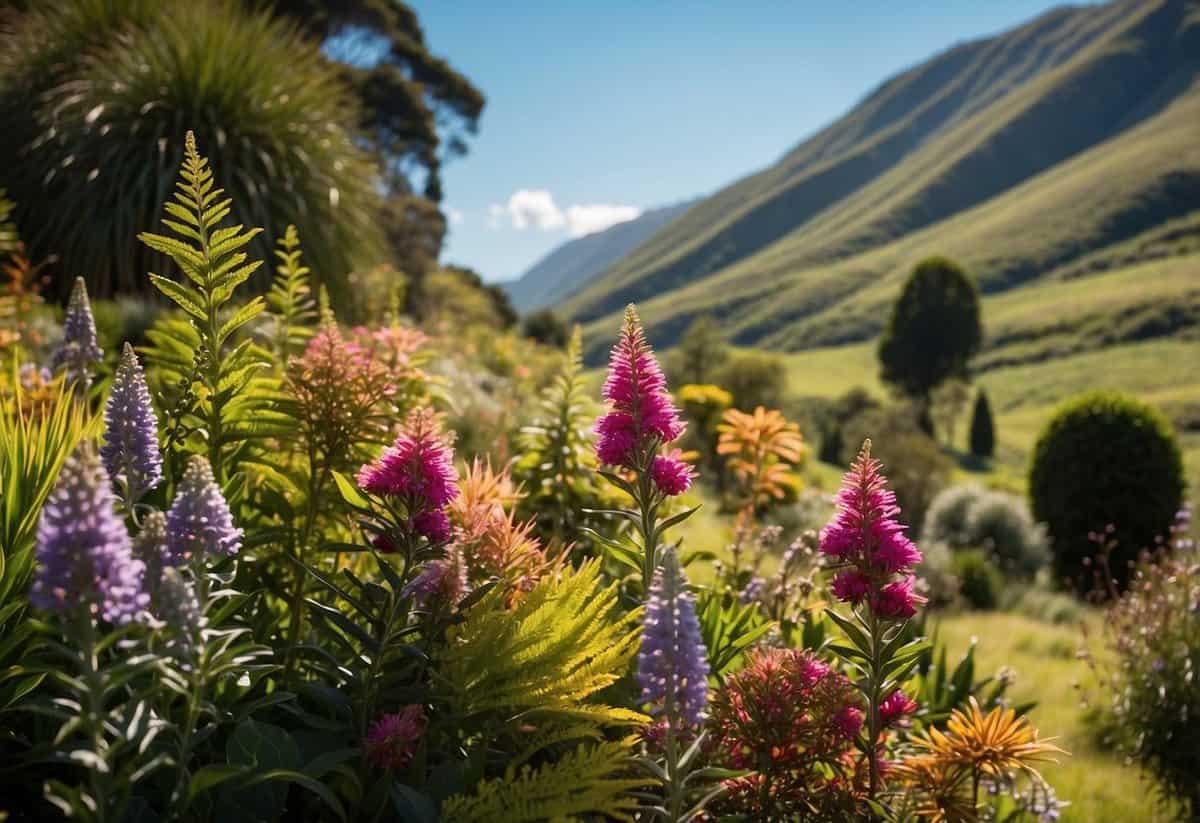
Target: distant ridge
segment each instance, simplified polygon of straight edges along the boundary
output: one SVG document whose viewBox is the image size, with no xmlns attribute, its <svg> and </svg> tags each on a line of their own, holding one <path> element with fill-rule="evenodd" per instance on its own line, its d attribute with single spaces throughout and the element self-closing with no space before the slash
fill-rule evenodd
<svg viewBox="0 0 1200 823">
<path fill-rule="evenodd" d="M 775 162 L 698 202 L 561 302 L 560 310 L 585 324 L 586 344 L 593 359 L 618 326 L 623 305 L 636 300 L 653 342 L 669 346 L 699 314 L 716 314 L 734 342 L 791 350 L 866 340 L 877 334 L 892 299 L 915 260 L 936 252 L 958 258 L 976 275 L 984 292 L 994 294 L 1058 279 L 1081 258 L 1098 255 L 1200 209 L 1200 0 L 1121 0 L 1109 4 L 1058 8 L 1002 34 L 956 46 L 884 82 L 850 111 Z"/>
<path fill-rule="evenodd" d="M 516 279 L 502 284 L 519 311 L 526 312 L 552 305 L 571 296 L 607 267 L 632 251 L 660 228 L 686 211 L 693 202 L 688 202 L 647 211 L 635 219 L 617 224 L 605 230 L 568 241 L 555 248 Z"/>
</svg>

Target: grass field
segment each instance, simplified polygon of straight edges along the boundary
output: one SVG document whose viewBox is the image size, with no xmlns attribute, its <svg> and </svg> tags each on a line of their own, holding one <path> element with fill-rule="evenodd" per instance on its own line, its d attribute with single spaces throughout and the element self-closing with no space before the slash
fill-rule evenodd
<svg viewBox="0 0 1200 823">
<path fill-rule="evenodd" d="M 1151 785 L 1136 767 L 1123 763 L 1120 754 L 1095 747 L 1083 726 L 1081 696 L 1089 693 L 1094 682 L 1087 665 L 1075 657 L 1084 637 L 1081 627 L 1073 625 L 1048 625 L 1016 614 L 992 613 L 967 613 L 934 620 L 940 638 L 948 644 L 952 659 L 957 659 L 977 638 L 976 661 L 982 674 L 987 675 L 1006 665 L 1016 670 L 1017 680 L 1009 693 L 1018 703 L 1033 699 L 1039 703 L 1030 716 L 1043 735 L 1057 738 L 1056 744 L 1072 753 L 1057 764 L 1048 764 L 1042 771 L 1062 799 L 1072 803 L 1063 813 L 1063 823 L 1127 823 L 1177 820 L 1171 809 L 1155 808 Z M 1094 630 L 1100 616 L 1090 615 L 1087 622 Z"/>
</svg>

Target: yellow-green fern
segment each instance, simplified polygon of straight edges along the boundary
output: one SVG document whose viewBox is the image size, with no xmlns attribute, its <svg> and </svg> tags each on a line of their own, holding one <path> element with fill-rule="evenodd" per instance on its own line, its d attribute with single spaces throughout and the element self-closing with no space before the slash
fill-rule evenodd
<svg viewBox="0 0 1200 823">
<path fill-rule="evenodd" d="M 510 823 L 533 823 L 537 821 L 567 822 L 600 817 L 632 822 L 639 803 L 633 792 L 653 784 L 654 780 L 636 776 L 633 758 L 637 738 L 629 737 L 623 740 L 580 745 L 572 752 L 556 761 L 534 769 L 527 766 L 517 769 L 510 767 L 503 777 L 482 782 L 472 794 L 453 796 L 442 805 L 442 819 L 459 823 L 490 823 L 495 820 Z"/>
<path fill-rule="evenodd" d="M 277 273 L 266 299 L 276 324 L 275 346 L 280 365 L 285 365 L 292 354 L 302 349 L 314 333 L 317 312 L 310 284 L 310 269 L 301 262 L 302 253 L 298 233 L 294 225 L 288 225 L 284 237 L 280 239 L 275 253 L 280 263 L 276 269 Z"/>
<path fill-rule="evenodd" d="M 647 721 L 644 715 L 634 711 L 586 702 L 625 674 L 637 649 L 639 609 L 621 616 L 617 607 L 617 585 L 600 589 L 598 563 L 592 561 L 577 569 L 543 579 L 510 611 L 502 586 L 491 591 L 471 610 L 466 620 L 449 631 L 448 646 L 438 668 L 452 688 L 451 699 L 458 714 L 469 718 L 489 714 L 504 722 L 531 715 L 553 720 L 582 720 L 604 725 L 636 724 Z"/>
</svg>

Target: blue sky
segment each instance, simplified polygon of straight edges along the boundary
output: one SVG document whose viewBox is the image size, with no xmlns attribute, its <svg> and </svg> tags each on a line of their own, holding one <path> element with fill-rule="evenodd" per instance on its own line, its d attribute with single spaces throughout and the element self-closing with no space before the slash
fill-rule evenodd
<svg viewBox="0 0 1200 823">
<path fill-rule="evenodd" d="M 1002 31 L 1057 4 L 1040 0 L 933 0 L 914 4 L 871 0 L 832 3 L 743 0 L 726 2 L 551 0 L 504 3 L 481 0 L 420 0 L 414 3 L 432 49 L 470 77 L 487 94 L 488 104 L 468 156 L 454 160 L 445 168 L 445 203 L 452 222 L 443 261 L 469 265 L 490 280 L 512 279 L 564 240 L 648 209 L 708 193 L 771 162 L 808 135 L 841 114 L 890 75 L 962 41 Z"/>
</svg>

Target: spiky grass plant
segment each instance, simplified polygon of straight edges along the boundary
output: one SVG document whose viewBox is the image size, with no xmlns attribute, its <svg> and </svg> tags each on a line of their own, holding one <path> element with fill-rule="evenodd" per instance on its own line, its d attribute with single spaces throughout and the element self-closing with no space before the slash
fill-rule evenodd
<svg viewBox="0 0 1200 823">
<path fill-rule="evenodd" d="M 66 0 L 41 4 L 17 19 L 16 30 L 0 58 L 6 80 L 0 83 L 0 109 L 6 121 L 0 152 L 13 159 L 2 176 L 19 204 L 19 222 L 36 259 L 58 253 L 64 272 L 87 272 L 97 296 L 145 289 L 144 271 L 160 267 L 161 259 L 134 243 L 135 232 L 148 225 L 183 156 L 184 129 L 194 130 L 221 173 L 216 183 L 233 194 L 236 222 L 265 227 L 265 235 L 251 243 L 254 257 L 266 258 L 271 237 L 280 237 L 290 222 L 304 229 L 310 260 L 327 279 L 335 298 L 344 296 L 345 276 L 359 261 L 373 263 L 382 243 L 375 219 L 377 171 L 345 127 L 358 117 L 334 67 L 295 28 L 231 0 L 161 3 L 156 0 Z"/>
</svg>

